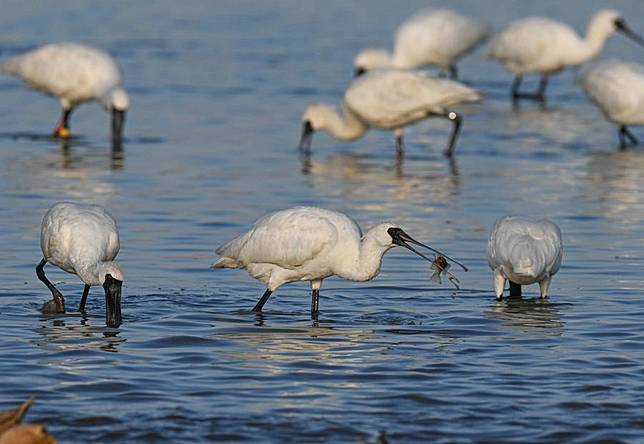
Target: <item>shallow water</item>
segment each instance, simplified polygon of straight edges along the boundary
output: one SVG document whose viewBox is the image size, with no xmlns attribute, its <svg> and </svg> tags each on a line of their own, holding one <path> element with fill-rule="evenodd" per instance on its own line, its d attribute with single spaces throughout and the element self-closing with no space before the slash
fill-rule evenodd
<svg viewBox="0 0 644 444">
<path fill-rule="evenodd" d="M 86 3 L 81 1 L 40 7 L 8 0 L 0 17 L 2 54 L 12 54 L 48 41 L 80 40 L 106 48 L 121 60 L 131 98 L 123 156 L 113 159 L 108 152 L 108 117 L 94 105 L 85 105 L 73 116 L 72 129 L 77 135 L 66 148 L 46 136 L 59 114 L 56 101 L 25 90 L 14 79 L 0 78 L 0 216 L 3 222 L 0 232 L 0 408 L 8 408 L 34 394 L 38 397 L 27 419 L 46 424 L 61 442 L 186 442 L 235 441 L 360 442 L 384 430 L 391 442 L 547 442 L 642 441 L 644 390 L 644 280 L 642 276 L 644 240 L 644 148 L 618 152 L 616 131 L 580 92 L 570 71 L 551 79 L 547 109 L 528 104 L 513 110 L 508 101 L 509 75 L 475 54 L 460 65 L 462 77 L 485 94 L 485 103 L 459 107 L 466 119 L 453 164 L 440 155 L 450 129 L 443 120 L 426 121 L 406 131 L 407 155 L 401 168 L 395 165 L 392 135 L 374 130 L 356 144 L 340 143 L 323 134 L 315 135 L 311 162 L 302 163 L 296 152 L 301 112 L 309 101 L 336 101 L 350 80 L 352 56 L 363 46 L 387 46 L 395 25 L 426 2 L 328 2 L 302 5 L 298 2 L 226 2 L 216 6 L 197 2 Z M 327 279 L 322 287 L 320 321 L 310 321 L 308 284 L 290 284 L 272 297 L 261 317 L 247 313 L 264 289 L 242 271 L 210 270 L 215 246 L 242 231 L 265 212 L 300 204 L 322 206 L 347 212 L 365 228 L 382 220 L 398 220 L 414 236 L 466 263 L 471 271 L 457 274 L 463 285 L 460 291 L 430 281 L 429 265 L 399 248 L 387 253 L 380 276 L 369 284 Z M 40 258 L 39 223 L 50 204 L 63 199 L 105 204 L 119 221 L 122 248 L 118 258 L 125 271 L 122 327 L 116 331 L 105 328 L 102 289 L 93 288 L 88 302 L 89 315 L 42 316 L 38 308 L 50 296 L 33 271 Z M 538 300 L 537 286 L 525 288 L 524 297 L 496 302 L 483 250 L 494 219 L 509 213 L 548 217 L 561 225 L 566 254 L 547 301 Z M 453 2 L 452 8 L 488 18 L 499 29 L 509 18 L 538 13 L 559 17 L 582 30 L 588 17 L 605 2 L 495 2 Z M 47 273 L 66 296 L 70 308 L 77 305 L 83 286 L 75 277 L 48 266 Z M 604 54 L 644 61 L 643 50 L 618 35 L 608 42 Z M 634 28 L 644 33 L 643 5 L 635 0 L 614 2 Z"/>
</svg>

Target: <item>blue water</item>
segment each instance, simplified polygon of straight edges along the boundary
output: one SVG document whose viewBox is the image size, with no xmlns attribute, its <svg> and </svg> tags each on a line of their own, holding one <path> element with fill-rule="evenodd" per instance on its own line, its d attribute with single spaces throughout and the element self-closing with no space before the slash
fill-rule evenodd
<svg viewBox="0 0 644 444">
<path fill-rule="evenodd" d="M 527 103 L 514 110 L 507 99 L 511 76 L 476 53 L 460 65 L 461 78 L 484 93 L 485 102 L 457 108 L 466 117 L 453 164 L 441 155 L 450 127 L 444 119 L 426 121 L 406 130 L 407 153 L 402 167 L 396 168 L 392 134 L 373 130 L 357 143 L 341 143 L 321 133 L 314 136 L 311 163 L 303 165 L 297 154 L 301 111 L 312 101 L 338 102 L 351 78 L 353 55 L 364 46 L 389 46 L 395 25 L 427 2 L 352 1 L 286 2 L 70 2 L 38 5 L 6 0 L 0 18 L 2 54 L 10 55 L 49 41 L 77 40 L 103 47 L 119 58 L 131 96 L 123 158 L 110 158 L 108 116 L 94 104 L 83 105 L 71 118 L 75 137 L 66 148 L 47 137 L 60 113 L 56 100 L 25 90 L 16 79 L 0 77 L 0 409 L 13 407 L 34 393 L 37 398 L 26 420 L 45 424 L 60 442 L 362 442 L 384 431 L 390 442 L 644 442 L 644 334 L 641 326 L 644 319 L 644 147 L 619 152 L 616 130 L 584 96 L 570 71 L 552 78 L 546 109 Z M 388 252 L 379 278 L 366 284 L 328 278 L 322 286 L 319 323 L 310 321 L 308 283 L 285 285 L 270 299 L 261 318 L 248 313 L 265 289 L 242 271 L 209 269 L 217 245 L 237 234 L 266 212 L 303 203 L 344 211 L 366 227 L 387 219 L 399 222 L 411 235 L 466 263 L 471 271 L 458 273 L 462 290 L 431 282 L 428 264 L 401 248 Z M 102 289 L 91 290 L 87 315 L 44 316 L 39 307 L 50 296 L 33 271 L 40 258 L 39 225 L 46 208 L 61 199 L 105 204 L 118 220 L 122 243 L 119 260 L 125 272 L 122 327 L 116 332 L 105 327 Z M 538 287 L 525 287 L 523 298 L 496 302 L 484 253 L 487 236 L 495 218 L 511 213 L 550 218 L 563 229 L 565 256 L 546 302 L 538 299 Z M 486 19 L 498 29 L 513 17 L 546 13 L 584 30 L 588 16 L 607 3 L 596 1 L 493 2 L 453 1 L 449 7 Z M 80 280 L 50 266 L 46 271 L 74 308 L 83 290 Z M 644 50 L 621 36 L 613 36 L 603 54 L 644 62 Z M 644 34 L 644 5 L 636 0 L 611 2 L 635 29 Z"/>
</svg>

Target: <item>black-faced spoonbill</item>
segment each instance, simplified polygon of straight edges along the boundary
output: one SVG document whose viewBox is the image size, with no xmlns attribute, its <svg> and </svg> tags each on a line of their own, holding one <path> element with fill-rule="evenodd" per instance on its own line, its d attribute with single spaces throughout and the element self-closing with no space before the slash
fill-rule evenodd
<svg viewBox="0 0 644 444">
<path fill-rule="evenodd" d="M 303 125 L 300 147 L 300 151 L 309 152 L 314 130 L 325 130 L 337 139 L 349 141 L 357 140 L 371 127 L 393 130 L 396 138 L 397 151 L 399 155 L 404 152 L 403 135 L 403 127 L 431 116 L 441 117 L 452 121 L 453 125 L 451 135 L 444 154 L 449 157 L 453 156 L 454 146 L 460 130 L 462 117 L 450 108 L 462 102 L 473 102 L 481 99 L 479 92 L 474 89 L 452 80 L 432 78 L 416 71 L 392 69 L 383 69 L 370 72 L 355 79 L 346 91 L 340 113 L 333 105 L 321 104 L 312 104 L 307 107 L 302 117 Z"/>
<path fill-rule="evenodd" d="M 106 324 L 110 327 L 118 327 L 121 323 L 121 291 L 123 276 L 120 266 L 114 261 L 120 246 L 116 223 L 112 216 L 101 206 L 68 202 L 61 202 L 53 205 L 43 217 L 41 232 L 41 247 L 44 257 L 36 269 L 37 276 L 51 291 L 53 299 L 44 305 L 43 310 L 64 313 L 65 305 L 63 296 L 47 278 L 44 272 L 44 265 L 49 262 L 67 272 L 76 274 L 85 284 L 79 308 L 79 312 L 84 312 L 90 286 L 102 285 L 105 291 L 106 311 Z"/>
<path fill-rule="evenodd" d="M 592 63 L 581 70 L 578 76 L 578 81 L 586 93 L 601 110 L 608 119 L 619 127 L 620 148 L 625 149 L 629 144 L 638 145 L 638 139 L 628 130 L 627 125 L 644 125 L 644 65 L 614 59 Z"/>
<path fill-rule="evenodd" d="M 594 14 L 588 25 L 586 35 L 583 39 L 569 25 L 544 17 L 528 17 L 510 23 L 507 28 L 494 37 L 490 45 L 488 57 L 504 65 L 506 69 L 515 75 L 511 91 L 513 100 L 526 98 L 545 102 L 545 93 L 548 77 L 566 68 L 586 63 L 599 53 L 608 37 L 617 30 L 644 46 L 644 40 L 629 28 L 619 12 L 611 10 L 601 10 Z M 523 93 L 519 91 L 523 75 L 531 73 L 542 74 L 538 90 L 534 93 Z"/>
<path fill-rule="evenodd" d="M 418 12 L 401 24 L 396 31 L 393 53 L 379 49 L 366 49 L 360 52 L 354 59 L 355 74 L 360 75 L 368 71 L 378 68 L 390 67 L 403 68 L 419 68 L 428 65 L 434 65 L 449 73 L 451 78 L 456 79 L 457 75 L 456 63 L 459 59 L 472 51 L 489 36 L 491 29 L 486 25 L 474 19 L 447 9 L 435 9 L 427 8 Z"/>
<path fill-rule="evenodd" d="M 396 225 L 391 223 L 382 223 L 372 228 L 363 236 L 358 223 L 342 213 L 316 207 L 296 207 L 275 212 L 259 219 L 249 231 L 220 246 L 216 251 L 221 257 L 211 268 L 245 268 L 249 274 L 267 285 L 266 291 L 252 311 L 260 312 L 272 293 L 283 284 L 298 281 L 310 281 L 312 291 L 311 316 L 316 317 L 319 309 L 319 291 L 323 279 L 335 275 L 352 281 L 369 281 L 379 274 L 383 256 L 389 249 L 398 245 L 407 248 L 430 262 L 434 261 L 415 249 L 412 245 L 423 247 L 450 260 L 467 270 L 464 266 L 434 249 L 415 240 Z"/>
<path fill-rule="evenodd" d="M 521 296 L 521 286 L 539 282 L 541 298 L 545 298 L 553 275 L 557 273 L 562 259 L 562 246 L 561 233 L 557 225 L 547 220 L 533 220 L 512 216 L 506 216 L 496 221 L 490 235 L 487 245 L 487 257 L 489 265 L 494 273 L 494 286 L 497 299 L 502 300 L 505 281 L 510 280 L 510 296 Z"/>
<path fill-rule="evenodd" d="M 81 102 L 96 101 L 112 115 L 112 142 L 119 142 L 122 137 L 126 111 L 129 105 L 128 95 L 122 86 L 121 73 L 117 63 L 110 55 L 99 49 L 75 43 L 56 43 L 45 45 L 15 57 L 0 62 L 0 72 L 18 77 L 30 88 L 58 98 L 62 109 L 62 116 L 54 131 L 54 136 L 65 138 L 70 136 L 69 121 L 72 112 Z"/>
</svg>

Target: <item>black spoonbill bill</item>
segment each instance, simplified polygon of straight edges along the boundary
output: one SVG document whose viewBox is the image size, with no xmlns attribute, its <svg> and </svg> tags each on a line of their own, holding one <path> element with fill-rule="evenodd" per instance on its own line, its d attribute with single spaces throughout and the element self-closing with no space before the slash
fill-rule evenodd
<svg viewBox="0 0 644 444">
<path fill-rule="evenodd" d="M 466 269 L 463 265 L 432 248 L 415 240 L 394 223 L 381 223 L 372 228 L 363 236 L 358 223 L 342 213 L 315 207 L 294 207 L 267 215 L 258 220 L 249 231 L 229 241 L 217 249 L 220 259 L 211 266 L 215 268 L 245 268 L 249 274 L 267 285 L 266 291 L 252 311 L 260 312 L 272 293 L 286 283 L 298 281 L 310 281 L 312 292 L 311 315 L 316 318 L 319 308 L 319 292 L 323 279 L 335 275 L 352 281 L 369 281 L 379 274 L 383 256 L 392 247 L 403 246 L 429 261 L 434 262 L 411 245 L 420 246 L 444 257 Z"/>
<path fill-rule="evenodd" d="M 124 277 L 120 266 L 114 261 L 120 246 L 116 223 L 112 216 L 101 206 L 68 202 L 60 202 L 53 205 L 43 217 L 41 232 L 41 248 L 44 256 L 36 269 L 37 276 L 51 291 L 53 299 L 44 305 L 43 310 L 64 313 L 65 305 L 63 296 L 59 291 L 46 277 L 44 271 L 45 264 L 49 262 L 67 272 L 76 274 L 85 284 L 79 308 L 79 312 L 84 312 L 90 286 L 102 285 L 105 293 L 106 309 L 106 324 L 110 327 L 118 327 L 121 323 L 121 288 Z"/>
</svg>

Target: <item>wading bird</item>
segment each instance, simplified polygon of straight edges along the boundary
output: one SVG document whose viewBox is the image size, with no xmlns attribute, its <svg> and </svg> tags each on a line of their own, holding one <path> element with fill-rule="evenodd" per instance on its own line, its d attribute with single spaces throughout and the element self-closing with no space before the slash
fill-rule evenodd
<svg viewBox="0 0 644 444">
<path fill-rule="evenodd" d="M 71 114 L 77 105 L 89 101 L 96 101 L 112 115 L 112 142 L 121 142 L 125 117 L 129 102 L 128 95 L 122 86 L 121 73 L 117 64 L 111 56 L 99 49 L 75 43 L 56 43 L 45 45 L 20 55 L 4 60 L 0 64 L 0 72 L 18 77 L 30 88 L 58 98 L 62 109 L 62 116 L 54 129 L 54 137 L 66 138 L 70 136 L 69 121 Z"/>
<path fill-rule="evenodd" d="M 447 9 L 431 9 L 427 8 L 418 12 L 399 26 L 396 32 L 393 53 L 379 49 L 365 49 L 356 56 L 354 60 L 355 75 L 360 75 L 368 71 L 378 68 L 390 67 L 403 68 L 417 68 L 429 65 L 434 65 L 449 73 L 451 78 L 456 79 L 457 75 L 456 63 L 459 59 L 472 51 L 489 36 L 491 29 L 486 25 L 474 19 Z"/>
<path fill-rule="evenodd" d="M 506 216 L 496 221 L 490 235 L 487 245 L 487 257 L 489 265 L 494 274 L 495 297 L 501 301 L 506 280 L 510 280 L 510 296 L 521 296 L 521 286 L 539 282 L 541 298 L 545 298 L 553 275 L 557 273 L 562 259 L 562 246 L 561 233 L 557 225 L 547 220 L 539 220 L 535 221 L 515 216 Z"/>
<path fill-rule="evenodd" d="M 266 283 L 267 289 L 252 311 L 259 312 L 275 290 L 284 284 L 297 281 L 310 281 L 312 291 L 311 314 L 315 319 L 319 309 L 319 291 L 323 279 L 335 275 L 352 281 L 369 281 L 379 274 L 383 256 L 391 247 L 403 246 L 429 261 L 434 261 L 417 250 L 412 245 L 423 247 L 450 260 L 467 270 L 464 266 L 434 249 L 415 240 L 396 225 L 391 223 L 382 223 L 372 228 L 363 236 L 358 224 L 343 213 L 315 207 L 295 207 L 270 214 L 258 220 L 250 230 L 219 247 L 217 252 L 221 257 L 211 268 L 244 268 L 252 277 Z"/>
<path fill-rule="evenodd" d="M 43 217 L 41 233 L 41 248 L 44 256 L 36 269 L 37 276 L 51 291 L 54 300 L 45 303 L 43 310 L 52 312 L 65 313 L 64 297 L 46 277 L 44 271 L 44 265 L 49 262 L 67 272 L 76 274 L 85 284 L 78 312 L 84 312 L 90 286 L 102 285 L 105 293 L 106 309 L 106 324 L 110 327 L 118 327 L 121 323 L 121 291 L 123 276 L 121 268 L 114 260 L 119 250 L 119 237 L 115 220 L 102 206 L 79 204 L 68 202 L 61 202 L 53 205 Z"/>
<path fill-rule="evenodd" d="M 586 35 L 583 39 L 569 25 L 544 17 L 528 17 L 510 23 L 508 27 L 493 38 L 489 48 L 488 57 L 504 65 L 506 69 L 515 75 L 511 91 L 512 100 L 526 98 L 544 102 L 548 77 L 566 68 L 586 63 L 599 53 L 608 37 L 614 32 L 619 31 L 644 46 L 644 40 L 630 29 L 619 12 L 611 10 L 601 10 L 593 15 L 588 25 Z M 519 91 L 523 75 L 532 73 L 542 74 L 538 90 L 534 93 L 523 93 Z"/>
<path fill-rule="evenodd" d="M 340 113 L 333 105 L 323 104 L 312 104 L 307 107 L 303 115 L 303 126 L 299 150 L 309 153 L 313 132 L 317 130 L 325 130 L 337 139 L 349 141 L 357 140 L 371 127 L 389 129 L 395 132 L 397 151 L 400 156 L 404 152 L 403 127 L 429 117 L 442 117 L 453 122 L 452 132 L 444 154 L 451 158 L 462 123 L 462 117 L 450 108 L 462 102 L 473 102 L 481 99 L 481 95 L 474 89 L 452 80 L 432 78 L 415 71 L 391 69 L 373 71 L 355 79 L 346 91 Z"/>
<path fill-rule="evenodd" d="M 628 130 L 627 125 L 644 125 L 644 65 L 613 59 L 611 60 L 603 60 L 584 67 L 578 77 L 578 81 L 586 93 L 601 110 L 608 119 L 619 127 L 619 134 L 620 147 L 624 150 L 629 144 L 637 145 L 639 140 Z"/>
</svg>

